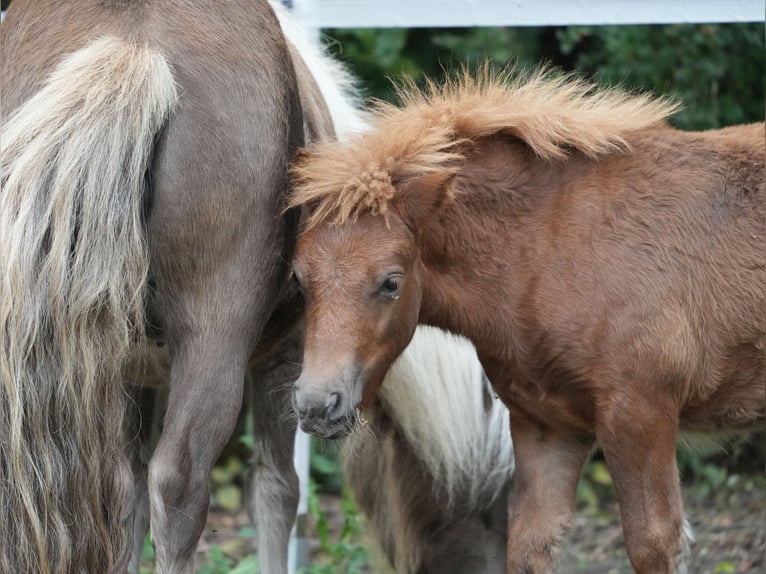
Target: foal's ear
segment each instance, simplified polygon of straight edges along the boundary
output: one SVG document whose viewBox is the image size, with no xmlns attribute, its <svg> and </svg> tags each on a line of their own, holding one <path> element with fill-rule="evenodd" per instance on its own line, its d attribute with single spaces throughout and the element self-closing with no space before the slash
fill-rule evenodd
<svg viewBox="0 0 766 574">
<path fill-rule="evenodd" d="M 444 170 L 438 172 L 430 173 L 409 179 L 401 184 L 395 200 L 395 207 L 408 226 L 415 229 L 423 225 L 454 197 L 454 185 L 457 172 L 453 170 Z"/>
</svg>

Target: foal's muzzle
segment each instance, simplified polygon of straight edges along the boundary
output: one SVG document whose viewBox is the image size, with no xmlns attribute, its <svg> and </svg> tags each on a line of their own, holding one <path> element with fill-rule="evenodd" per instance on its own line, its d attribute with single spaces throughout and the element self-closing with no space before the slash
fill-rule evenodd
<svg viewBox="0 0 766 574">
<path fill-rule="evenodd" d="M 305 432 L 313 434 L 325 439 L 334 439 L 343 437 L 350 433 L 353 427 L 354 411 L 345 395 L 340 392 L 331 392 L 309 389 L 302 389 L 298 385 L 293 395 L 293 407 L 300 420 L 301 429 Z"/>
</svg>

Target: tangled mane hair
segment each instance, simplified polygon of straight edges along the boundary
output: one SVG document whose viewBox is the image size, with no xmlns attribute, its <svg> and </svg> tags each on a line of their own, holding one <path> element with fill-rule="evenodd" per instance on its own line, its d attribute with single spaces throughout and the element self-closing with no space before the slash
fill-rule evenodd
<svg viewBox="0 0 766 574">
<path fill-rule="evenodd" d="M 662 123 L 680 107 L 677 103 L 645 94 L 634 95 L 615 88 L 602 88 L 569 74 L 556 74 L 546 67 L 524 74 L 512 68 L 497 73 L 485 64 L 475 75 L 466 70 L 441 84 L 427 79 L 422 89 L 411 79 L 396 88 L 402 103 L 400 107 L 380 100 L 373 102 L 372 131 L 342 143 L 325 142 L 302 154 L 293 168 L 294 186 L 287 207 L 308 206 L 310 214 L 305 222 L 306 230 L 326 220 L 339 224 L 368 212 L 386 217 L 399 185 L 411 178 L 458 168 L 463 158 L 461 151 L 465 144 L 496 135 L 516 137 L 527 145 L 541 158 L 552 161 L 565 158 L 572 149 L 592 158 L 630 150 L 628 135 L 632 132 Z"/>
</svg>

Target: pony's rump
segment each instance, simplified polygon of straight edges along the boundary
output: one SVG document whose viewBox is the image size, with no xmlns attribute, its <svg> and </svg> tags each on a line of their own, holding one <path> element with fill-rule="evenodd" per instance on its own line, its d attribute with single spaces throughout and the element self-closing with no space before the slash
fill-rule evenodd
<svg viewBox="0 0 766 574">
<path fill-rule="evenodd" d="M 124 456 L 122 431 L 124 408 L 121 369 L 144 324 L 143 291 L 149 264 L 142 217 L 144 183 L 155 141 L 178 97 L 171 70 L 163 56 L 149 47 L 113 37 L 96 39 L 60 62 L 36 94 L 10 113 L 0 135 L 0 347 L 0 508 L 0 572 L 111 572 L 125 569 L 129 545 L 123 525 L 131 506 L 132 478 Z"/>
</svg>

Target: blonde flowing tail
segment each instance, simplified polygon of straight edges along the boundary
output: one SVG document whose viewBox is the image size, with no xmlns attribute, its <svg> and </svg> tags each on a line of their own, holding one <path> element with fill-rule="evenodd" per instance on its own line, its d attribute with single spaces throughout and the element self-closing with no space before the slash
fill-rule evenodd
<svg viewBox="0 0 766 574">
<path fill-rule="evenodd" d="M 149 265 L 142 213 L 144 182 L 155 141 L 178 97 L 167 61 L 151 48 L 115 38 L 101 38 L 63 59 L 36 94 L 11 114 L 0 132 L 0 518 L 0 572 L 107 573 L 125 569 L 130 545 L 129 530 L 124 527 L 132 501 L 132 477 L 124 455 L 123 422 L 125 406 L 120 371 L 131 349 L 144 330 L 143 291 Z"/>
</svg>

